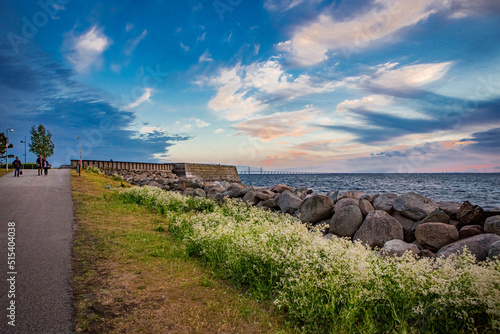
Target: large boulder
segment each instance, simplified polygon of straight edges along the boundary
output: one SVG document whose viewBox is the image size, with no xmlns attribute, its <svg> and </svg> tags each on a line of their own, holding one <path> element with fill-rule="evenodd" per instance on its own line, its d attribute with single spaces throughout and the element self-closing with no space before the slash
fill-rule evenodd
<svg viewBox="0 0 500 334">
<path fill-rule="evenodd" d="M 335 211 L 336 211 L 346 206 L 353 205 L 358 206 L 359 202 L 360 201 L 350 198 L 346 198 L 339 200 L 335 205 Z"/>
<path fill-rule="evenodd" d="M 454 226 L 446 224 L 440 223 L 425 223 L 418 226 L 415 232 L 415 236 L 417 241 L 424 247 L 433 251 L 438 251 L 442 247 L 455 241 L 459 240 L 459 235 L 458 231 Z"/>
<path fill-rule="evenodd" d="M 437 208 L 434 210 L 427 216 L 423 219 L 415 223 L 412 228 L 413 232 L 415 232 L 415 231 L 419 225 L 426 223 L 434 222 L 448 224 L 450 223 L 450 218 L 444 211 L 439 209 L 440 208 Z"/>
<path fill-rule="evenodd" d="M 285 190 L 279 197 L 277 202 L 280 209 L 283 213 L 285 213 L 294 214 L 302 202 L 302 200 L 297 196 L 288 190 Z"/>
<path fill-rule="evenodd" d="M 350 198 L 356 199 L 359 200 L 365 193 L 362 191 L 354 190 L 350 190 L 352 191 L 347 191 L 341 195 L 339 199 Z"/>
<path fill-rule="evenodd" d="M 458 213 L 457 212 L 457 217 L 460 222 L 461 226 L 470 225 L 483 225 L 482 223 L 483 209 L 476 205 L 472 205 L 469 201 L 465 201 L 461 206 Z"/>
<path fill-rule="evenodd" d="M 242 196 L 242 192 L 245 188 L 245 186 L 239 183 L 232 183 L 230 186 L 224 193 L 227 197 L 234 198 L 236 198 Z"/>
<path fill-rule="evenodd" d="M 373 206 L 375 210 L 382 210 L 390 214 L 391 213 L 393 212 L 393 204 L 398 195 L 393 193 L 385 193 L 387 194 L 382 194 L 375 198 L 374 198 L 373 202 Z"/>
<path fill-rule="evenodd" d="M 349 205 L 336 210 L 330 221 L 330 232 L 342 237 L 352 237 L 363 223 L 363 216 L 359 207 L 355 205 Z"/>
<path fill-rule="evenodd" d="M 334 208 L 334 204 L 332 199 L 326 196 L 318 195 L 313 195 L 303 201 L 300 205 L 298 209 L 300 216 L 301 221 L 305 223 L 311 223 L 313 224 L 323 220 L 331 217 Z"/>
<path fill-rule="evenodd" d="M 408 251 L 413 253 L 413 255 L 418 255 L 420 251 L 418 247 L 414 244 L 411 243 L 407 243 L 402 240 L 396 239 L 388 241 L 384 244 L 384 246 L 382 252 L 384 255 L 397 256 L 399 257 L 404 255 L 404 253 Z"/>
<path fill-rule="evenodd" d="M 465 247 L 475 256 L 477 261 L 483 261 L 487 258 L 490 246 L 495 242 L 500 240 L 500 236 L 495 234 L 488 233 L 478 235 L 465 239 L 459 240 L 443 247 L 437 252 L 437 256 L 448 256 L 452 254 L 462 252 Z"/>
<path fill-rule="evenodd" d="M 473 236 L 478 235 L 483 233 L 483 227 L 480 225 L 467 225 L 463 227 L 462 227 L 459 232 L 459 238 L 461 239 L 465 239 Z"/>
<path fill-rule="evenodd" d="M 438 207 L 436 203 L 432 200 L 428 198 L 414 192 L 409 192 L 397 197 L 393 204 L 393 208 L 405 216 L 415 221 L 421 220 L 431 213 L 434 210 Z"/>
<path fill-rule="evenodd" d="M 289 190 L 291 192 L 295 191 L 295 189 L 289 186 L 281 184 L 277 184 L 269 188 L 270 191 L 277 193 L 281 193 L 285 191 L 285 190 Z"/>
<path fill-rule="evenodd" d="M 267 190 L 265 191 L 261 191 L 257 192 L 255 196 L 260 200 L 263 201 L 265 201 L 275 197 L 275 193 L 271 192 Z"/>
<path fill-rule="evenodd" d="M 363 215 L 364 216 L 365 216 L 370 212 L 375 210 L 371 203 L 368 200 L 364 199 L 360 199 L 358 203 L 358 205 Z"/>
<path fill-rule="evenodd" d="M 459 212 L 461 205 L 460 203 L 456 202 L 442 201 L 436 202 L 437 206 L 438 204 L 439 209 L 443 210 L 452 220 L 457 220 L 457 213 Z"/>
<path fill-rule="evenodd" d="M 258 203 L 261 204 L 261 206 L 271 209 L 278 209 L 279 207 L 277 203 L 277 197 L 262 201 Z"/>
<path fill-rule="evenodd" d="M 339 190 L 335 190 L 337 191 L 331 191 L 326 194 L 327 197 L 331 198 L 334 202 L 335 203 L 339 200 L 340 194 Z"/>
<path fill-rule="evenodd" d="M 403 228 L 404 235 L 404 239 L 403 240 L 408 243 L 411 243 L 415 241 L 415 237 L 414 233 L 413 226 L 415 222 L 412 220 L 404 216 L 400 213 L 396 211 L 392 215 L 393 217 L 399 221 Z"/>
<path fill-rule="evenodd" d="M 194 189 L 192 196 L 195 197 L 206 197 L 206 194 L 204 190 L 200 188 L 195 188 L 197 189 Z"/>
<path fill-rule="evenodd" d="M 244 195 L 243 200 L 246 203 L 251 205 L 255 205 L 260 201 L 257 197 L 257 192 L 252 190 L 250 190 Z"/>
<path fill-rule="evenodd" d="M 376 210 L 369 213 L 360 227 L 353 237 L 354 240 L 360 240 L 364 243 L 372 247 L 383 247 L 386 242 L 395 239 L 403 240 L 404 235 L 402 226 L 398 221 L 383 210 Z"/>
<path fill-rule="evenodd" d="M 488 252 L 488 258 L 492 259 L 499 258 L 500 258 L 500 241 L 496 241 L 490 245 Z"/>
<path fill-rule="evenodd" d="M 484 232 L 487 233 L 493 233 L 499 235 L 500 235 L 500 215 L 495 216 L 489 217 L 488 217 L 485 222 L 484 227 Z"/>
</svg>

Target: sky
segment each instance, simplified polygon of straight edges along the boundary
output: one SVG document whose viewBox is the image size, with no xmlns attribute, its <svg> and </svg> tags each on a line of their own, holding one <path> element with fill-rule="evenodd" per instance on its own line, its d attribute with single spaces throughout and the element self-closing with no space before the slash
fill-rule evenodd
<svg viewBox="0 0 500 334">
<path fill-rule="evenodd" d="M 184 162 L 225 164 L 275 170 L 332 172 L 500 172 L 500 2 L 496 0 L 361 0 L 339 1 L 305 0 L 214 0 L 152 1 L 2 0 L 0 7 L 0 132 L 12 128 L 8 138 L 15 147 L 8 151 L 24 160 L 24 140 L 30 138 L 30 127 L 42 124 L 52 133 L 55 150 L 49 161 L 56 166 L 78 159 L 81 145 L 84 159 L 144 162 Z M 35 154 L 27 152 L 27 161 L 35 162 Z"/>
</svg>

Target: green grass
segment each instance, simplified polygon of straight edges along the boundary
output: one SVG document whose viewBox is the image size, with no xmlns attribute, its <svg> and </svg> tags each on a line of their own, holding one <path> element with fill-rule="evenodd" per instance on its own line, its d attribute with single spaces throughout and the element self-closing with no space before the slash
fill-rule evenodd
<svg viewBox="0 0 500 334">
<path fill-rule="evenodd" d="M 342 239 L 327 241 L 317 232 L 310 231 L 295 218 L 251 207 L 241 202 L 230 200 L 220 205 L 206 199 L 195 199 L 149 187 L 127 189 L 117 195 L 126 203 L 136 203 L 144 206 L 166 219 L 168 231 L 181 241 L 185 253 L 211 266 L 216 276 L 226 279 L 258 300 L 271 301 L 282 310 L 290 325 L 305 333 L 462 333 L 477 332 L 496 333 L 500 328 L 500 261 L 490 261 L 477 264 L 469 252 L 443 259 L 418 259 L 408 254 L 402 258 L 382 257 L 360 244 Z"/>
</svg>

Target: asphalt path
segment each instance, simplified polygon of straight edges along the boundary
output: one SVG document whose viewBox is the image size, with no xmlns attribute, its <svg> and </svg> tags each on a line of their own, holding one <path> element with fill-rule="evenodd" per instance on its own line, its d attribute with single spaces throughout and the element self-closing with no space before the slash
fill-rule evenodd
<svg viewBox="0 0 500 334">
<path fill-rule="evenodd" d="M 74 217 L 69 170 L 49 170 L 48 176 L 37 176 L 37 170 L 25 170 L 23 176 L 15 177 L 10 173 L 0 178 L 0 329 L 0 333 L 73 333 L 72 317 L 71 262 L 70 256 Z M 14 258 L 11 253 L 15 253 L 15 263 L 8 263 L 9 258 Z M 15 249 L 9 248 L 15 244 Z"/>
</svg>

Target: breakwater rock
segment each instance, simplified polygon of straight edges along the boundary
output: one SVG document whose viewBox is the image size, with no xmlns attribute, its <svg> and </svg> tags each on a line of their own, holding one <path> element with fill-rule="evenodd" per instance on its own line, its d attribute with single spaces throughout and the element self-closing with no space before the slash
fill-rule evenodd
<svg viewBox="0 0 500 334">
<path fill-rule="evenodd" d="M 317 193 L 304 187 L 296 188 L 285 185 L 275 185 L 271 187 L 257 187 L 223 181 L 205 182 L 198 179 L 190 179 L 180 178 L 173 173 L 159 172 L 106 171 L 107 175 L 118 175 L 132 184 L 140 186 L 148 185 L 190 196 L 206 197 L 221 201 L 227 198 L 236 198 L 256 207 L 297 216 L 301 221 L 321 230 L 327 239 L 342 237 L 359 240 L 368 246 L 382 248 L 382 254 L 399 256 L 408 250 L 421 257 L 448 256 L 462 251 L 465 247 L 480 261 L 500 255 L 500 211 L 487 211 L 466 201 L 462 203 L 454 202 L 439 202 L 413 192 L 402 194 L 387 193 L 383 194 L 366 194 L 360 191 Z"/>
</svg>

